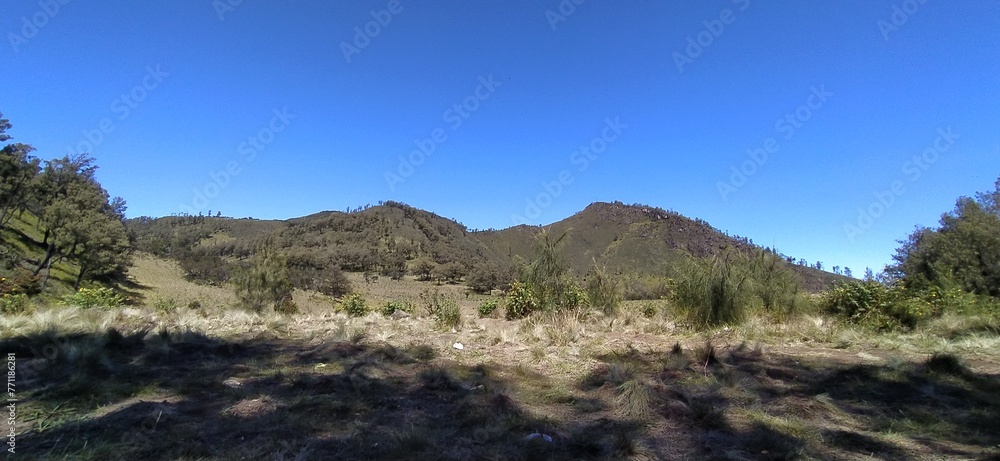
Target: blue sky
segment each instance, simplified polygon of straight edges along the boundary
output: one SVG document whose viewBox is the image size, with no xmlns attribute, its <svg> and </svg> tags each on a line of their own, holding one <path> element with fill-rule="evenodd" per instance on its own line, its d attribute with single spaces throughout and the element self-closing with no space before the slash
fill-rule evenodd
<svg viewBox="0 0 1000 461">
<path fill-rule="evenodd" d="M 14 125 L 15 141 L 33 144 L 43 159 L 86 150 L 99 161 L 98 177 L 111 194 L 126 198 L 131 216 L 214 210 L 236 217 L 286 218 L 389 200 L 402 201 L 460 221 L 473 228 L 505 228 L 521 220 L 541 225 L 567 217 L 595 201 L 637 202 L 674 210 L 812 262 L 851 267 L 856 273 L 888 263 L 897 243 L 918 225 L 933 225 L 959 196 L 990 189 L 1000 173 L 1000 3 L 930 0 L 821 2 L 742 0 L 685 2 L 503 1 L 151 1 L 142 2 L 4 1 L 0 24 L 5 40 L 0 49 L 0 110 Z"/>
</svg>

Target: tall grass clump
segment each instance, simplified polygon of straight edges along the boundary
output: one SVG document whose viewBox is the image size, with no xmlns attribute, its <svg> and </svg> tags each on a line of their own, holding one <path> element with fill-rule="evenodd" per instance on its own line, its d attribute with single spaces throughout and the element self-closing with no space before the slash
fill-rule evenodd
<svg viewBox="0 0 1000 461">
<path fill-rule="evenodd" d="M 279 311 L 287 312 L 296 310 L 291 305 L 293 286 L 288 275 L 286 259 L 283 255 L 279 254 L 272 242 L 266 241 L 255 248 L 254 254 L 249 263 L 239 268 L 233 280 L 234 289 L 241 306 L 253 312 L 261 312 L 269 307 Z"/>
<path fill-rule="evenodd" d="M 604 267 L 597 265 L 596 260 L 586 282 L 586 292 L 591 306 L 601 309 L 606 315 L 613 316 L 617 311 L 622 299 L 621 291 L 619 289 L 619 281 L 613 278 L 609 275 Z"/>
<path fill-rule="evenodd" d="M 799 280 L 779 257 L 769 250 L 759 249 L 750 254 L 736 250 L 728 249 L 710 258 L 698 260 L 692 259 L 683 264 L 678 274 L 674 298 L 691 323 L 698 328 L 706 328 L 724 325 L 736 325 L 742 323 L 754 308 L 760 308 L 765 314 L 783 316 L 793 312 L 798 304 Z"/>
</svg>

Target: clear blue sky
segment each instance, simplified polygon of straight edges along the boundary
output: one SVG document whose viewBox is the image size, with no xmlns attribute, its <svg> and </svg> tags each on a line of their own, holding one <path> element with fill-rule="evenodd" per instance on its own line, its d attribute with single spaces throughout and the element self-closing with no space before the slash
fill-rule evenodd
<svg viewBox="0 0 1000 461">
<path fill-rule="evenodd" d="M 595 201 L 637 202 L 671 209 L 795 256 L 854 269 L 880 268 L 915 225 L 933 225 L 959 196 L 990 189 L 1000 172 L 1000 3 L 966 0 L 805 2 L 801 1 L 723 0 L 690 2 L 508 1 L 241 1 L 144 1 L 4 1 L 1 12 L 0 111 L 13 122 L 15 140 L 35 145 L 42 159 L 87 150 L 100 164 L 98 176 L 110 193 L 127 199 L 130 216 L 172 214 L 184 210 L 217 210 L 234 217 L 285 218 L 393 199 L 424 208 L 476 228 L 505 228 L 521 218 L 539 225 L 559 220 Z M 434 153 L 412 155 L 417 164 L 401 164 L 419 145 Z M 753 161 L 747 150 L 767 148 L 773 151 Z M 859 207 L 874 212 L 859 222 Z M 741 165 L 752 175 L 732 177 Z"/>
</svg>

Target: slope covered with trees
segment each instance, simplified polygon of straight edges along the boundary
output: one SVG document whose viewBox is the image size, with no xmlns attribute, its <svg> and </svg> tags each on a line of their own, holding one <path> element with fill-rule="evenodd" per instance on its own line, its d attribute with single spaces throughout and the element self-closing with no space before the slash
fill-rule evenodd
<svg viewBox="0 0 1000 461">
<path fill-rule="evenodd" d="M 67 156 L 44 161 L 33 155 L 34 147 L 21 143 L 9 143 L 0 148 L 0 235 L 2 239 L 0 272 L 8 279 L 19 281 L 5 284 L 2 289 L 7 294 L 45 287 L 56 264 L 66 262 L 75 268 L 71 284 L 77 290 L 84 281 L 110 282 L 123 280 L 129 266 L 130 242 L 124 223 L 125 201 L 119 197 L 112 198 L 95 177 L 97 166 L 88 155 Z M 10 121 L 0 118 L 0 142 L 10 141 Z"/>
</svg>

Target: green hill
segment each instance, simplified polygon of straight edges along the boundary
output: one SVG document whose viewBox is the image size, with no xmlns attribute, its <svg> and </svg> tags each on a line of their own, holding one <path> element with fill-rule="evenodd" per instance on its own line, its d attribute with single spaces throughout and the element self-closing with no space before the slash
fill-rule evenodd
<svg viewBox="0 0 1000 461">
<path fill-rule="evenodd" d="M 132 219 L 128 224 L 137 248 L 155 254 L 179 259 L 189 272 L 211 272 L 213 265 L 240 260 L 252 253 L 254 245 L 269 239 L 285 253 L 293 271 L 308 272 L 312 278 L 323 277 L 325 271 L 378 272 L 389 275 L 398 275 L 411 268 L 418 259 L 429 259 L 440 265 L 457 264 L 467 270 L 482 264 L 508 266 L 517 258 L 530 259 L 535 238 L 543 227 L 521 225 L 501 230 L 471 232 L 467 227 L 453 220 L 397 202 L 389 202 L 351 212 L 327 211 L 284 221 L 185 216 Z M 690 255 L 706 258 L 729 246 L 749 250 L 754 246 L 747 240 L 726 235 L 703 221 L 649 206 L 617 203 L 593 203 L 577 214 L 545 227 L 555 235 L 568 234 L 565 250 L 571 272 L 579 276 L 586 274 L 595 260 L 616 273 L 638 276 L 664 276 L 669 267 Z M 843 277 L 810 268 L 791 264 L 809 290 L 818 290 Z"/>
</svg>

